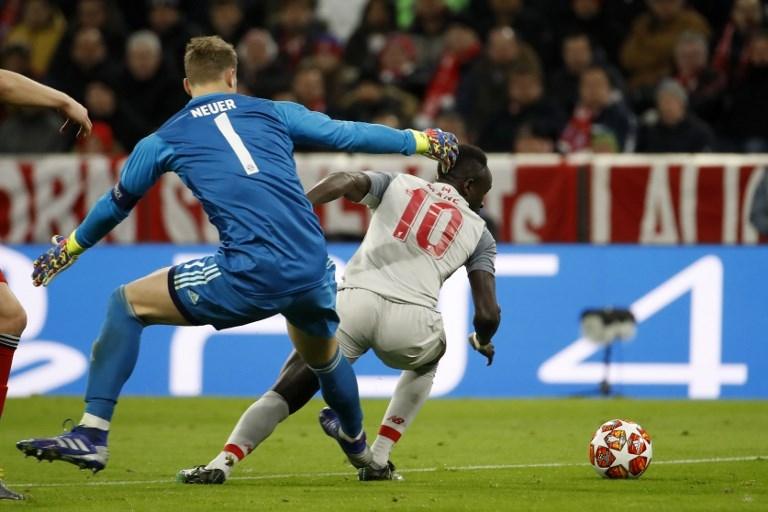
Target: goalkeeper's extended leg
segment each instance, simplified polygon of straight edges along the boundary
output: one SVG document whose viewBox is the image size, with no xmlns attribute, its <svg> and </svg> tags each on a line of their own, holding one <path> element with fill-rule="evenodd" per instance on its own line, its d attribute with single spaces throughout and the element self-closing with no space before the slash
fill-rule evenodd
<svg viewBox="0 0 768 512">
<path fill-rule="evenodd" d="M 335 338 L 330 338 L 311 335 L 298 328 L 289 321 L 288 332 L 295 348 L 318 378 L 323 398 L 335 414 L 335 419 L 320 417 L 321 425 L 326 433 L 335 439 L 353 466 L 360 468 L 370 464 L 372 456 L 363 427 L 363 415 L 360 403 L 357 381 L 350 362 L 343 355 Z"/>
<path fill-rule="evenodd" d="M 96 472 L 105 468 L 108 458 L 107 440 L 113 413 L 122 387 L 130 376 L 138 358 L 140 337 L 144 327 L 155 323 L 181 325 L 189 325 L 188 321 L 179 313 L 170 296 L 168 289 L 166 269 L 119 288 L 110 296 L 106 317 L 98 337 L 93 346 L 85 399 L 86 405 L 84 414 L 79 424 L 70 431 L 58 436 L 47 438 L 34 438 L 18 442 L 16 447 L 26 455 L 43 460 L 62 460 Z"/>
<path fill-rule="evenodd" d="M 377 436 L 372 446 L 373 460 L 371 465 L 359 470 L 359 480 L 369 480 L 390 479 L 397 478 L 392 473 L 394 469 L 389 461 L 391 451 L 418 413 L 428 397 L 432 387 L 437 365 L 417 371 L 407 370 L 402 372 L 392 398 L 386 411 Z"/>
</svg>

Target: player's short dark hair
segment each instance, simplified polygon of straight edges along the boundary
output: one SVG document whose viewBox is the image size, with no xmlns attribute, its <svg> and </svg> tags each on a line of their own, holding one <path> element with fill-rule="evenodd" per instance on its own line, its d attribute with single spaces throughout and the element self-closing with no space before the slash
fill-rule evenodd
<svg viewBox="0 0 768 512">
<path fill-rule="evenodd" d="M 184 60 L 184 67 L 186 76 L 190 83 L 195 85 L 214 82 L 220 79 L 223 72 L 232 68 L 237 68 L 237 55 L 233 46 L 217 36 L 193 37 L 186 45 Z"/>
<path fill-rule="evenodd" d="M 487 156 L 483 150 L 476 146 L 468 144 L 459 144 L 459 153 L 455 164 L 444 176 L 445 178 L 461 180 L 462 179 L 477 177 L 487 168 Z"/>
</svg>

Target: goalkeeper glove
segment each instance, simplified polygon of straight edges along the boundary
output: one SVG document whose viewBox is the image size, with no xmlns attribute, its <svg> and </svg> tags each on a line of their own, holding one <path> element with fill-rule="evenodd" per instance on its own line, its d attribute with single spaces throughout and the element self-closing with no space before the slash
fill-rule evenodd
<svg viewBox="0 0 768 512">
<path fill-rule="evenodd" d="M 486 344 L 481 343 L 476 333 L 473 332 L 469 337 L 468 340 L 473 349 L 481 354 L 487 358 L 487 366 L 490 366 L 492 364 L 495 353 L 495 348 L 492 342 L 484 343 Z"/>
<path fill-rule="evenodd" d="M 411 130 L 416 142 L 416 153 L 424 155 L 439 162 L 439 170 L 441 175 L 447 174 L 454 165 L 458 156 L 458 141 L 456 137 L 453 133 L 443 131 L 435 128 L 422 131 Z"/>
<path fill-rule="evenodd" d="M 84 250 L 77 242 L 74 233 L 67 238 L 55 234 L 51 241 L 54 246 L 37 258 L 33 263 L 33 270 L 32 277 L 34 286 L 48 286 L 53 279 L 61 272 L 73 264 Z"/>
</svg>

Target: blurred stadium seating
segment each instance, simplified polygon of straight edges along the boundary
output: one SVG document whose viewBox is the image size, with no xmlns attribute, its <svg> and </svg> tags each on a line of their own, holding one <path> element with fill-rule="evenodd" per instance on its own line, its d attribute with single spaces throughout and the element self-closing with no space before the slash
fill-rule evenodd
<svg viewBox="0 0 768 512">
<path fill-rule="evenodd" d="M 768 75 L 768 36 L 764 30 L 765 12 L 761 0 L 628 0 L 617 2 L 586 0 L 150 0 L 123 3 L 112 0 L 6 0 L 0 8 L 1 66 L 50 83 L 86 104 L 97 123 L 95 136 L 73 148 L 78 152 L 114 155 L 129 152 L 137 140 L 160 124 L 186 100 L 181 84 L 183 47 L 190 36 L 217 33 L 237 47 L 240 58 L 240 87 L 243 93 L 296 101 L 339 118 L 383 123 L 401 127 L 441 124 L 489 151 L 508 152 L 760 152 L 768 147 L 768 125 L 763 121 Z M 64 152 L 75 144 L 50 136 L 51 113 L 6 108 L 0 124 L 0 151 L 6 153 Z"/>
</svg>

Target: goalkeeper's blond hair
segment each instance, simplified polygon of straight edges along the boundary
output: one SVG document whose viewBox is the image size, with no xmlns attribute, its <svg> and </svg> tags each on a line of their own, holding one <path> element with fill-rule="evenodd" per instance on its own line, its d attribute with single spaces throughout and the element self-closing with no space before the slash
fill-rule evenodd
<svg viewBox="0 0 768 512">
<path fill-rule="evenodd" d="M 191 85 L 197 85 L 219 81 L 224 72 L 230 69 L 236 69 L 238 60 L 234 47 L 218 36 L 193 37 L 186 45 L 184 60 L 184 66 L 186 77 Z"/>
</svg>

